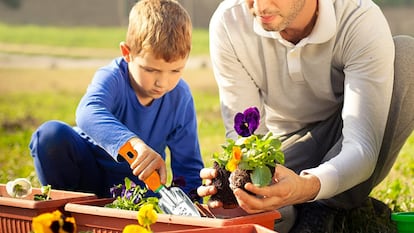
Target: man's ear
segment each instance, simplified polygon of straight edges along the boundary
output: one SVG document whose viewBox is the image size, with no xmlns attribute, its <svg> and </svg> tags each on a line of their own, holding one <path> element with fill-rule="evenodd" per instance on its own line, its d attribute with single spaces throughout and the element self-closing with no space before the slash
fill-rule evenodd
<svg viewBox="0 0 414 233">
<path fill-rule="evenodd" d="M 123 57 L 126 62 L 130 62 L 131 58 L 130 60 L 130 50 L 128 46 L 127 46 L 125 42 L 121 42 L 120 45 L 120 47 L 121 53 Z"/>
</svg>

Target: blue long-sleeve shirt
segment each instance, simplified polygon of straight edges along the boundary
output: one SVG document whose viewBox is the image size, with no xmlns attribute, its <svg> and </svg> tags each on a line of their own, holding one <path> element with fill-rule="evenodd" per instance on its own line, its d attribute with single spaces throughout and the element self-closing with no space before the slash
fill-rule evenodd
<svg viewBox="0 0 414 233">
<path fill-rule="evenodd" d="M 138 137 L 165 159 L 166 155 L 165 151 L 168 146 L 171 156 L 171 167 L 174 177 L 181 176 L 185 177 L 186 185 L 183 189 L 187 192 L 201 185 L 201 180 L 199 176 L 199 171 L 204 165 L 201 157 L 198 139 L 196 115 L 192 96 L 189 86 L 181 79 L 176 87 L 159 99 L 155 99 L 150 106 L 144 106 L 140 104 L 130 83 L 127 63 L 121 58 L 116 58 L 108 65 L 99 69 L 95 74 L 85 94 L 79 103 L 76 113 L 76 122 L 79 128 L 88 135 L 114 159 L 114 163 L 106 166 L 115 168 L 119 162 L 118 151 L 131 137 Z"/>
</svg>

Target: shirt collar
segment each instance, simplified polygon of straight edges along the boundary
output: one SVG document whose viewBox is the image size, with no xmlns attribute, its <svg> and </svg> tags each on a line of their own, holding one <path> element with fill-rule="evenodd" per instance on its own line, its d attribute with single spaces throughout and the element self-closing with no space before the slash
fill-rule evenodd
<svg viewBox="0 0 414 233">
<path fill-rule="evenodd" d="M 335 12 L 332 0 L 320 0 L 318 5 L 319 9 L 319 15 L 313 30 L 309 36 L 301 40 L 297 45 L 298 46 L 304 45 L 308 43 L 318 44 L 323 43 L 327 41 L 334 36 L 336 29 L 336 21 Z M 279 32 L 275 31 L 268 31 L 264 30 L 260 23 L 254 18 L 253 28 L 254 32 L 260 36 L 271 38 L 279 40 L 282 44 L 292 44 L 282 38 Z"/>
</svg>

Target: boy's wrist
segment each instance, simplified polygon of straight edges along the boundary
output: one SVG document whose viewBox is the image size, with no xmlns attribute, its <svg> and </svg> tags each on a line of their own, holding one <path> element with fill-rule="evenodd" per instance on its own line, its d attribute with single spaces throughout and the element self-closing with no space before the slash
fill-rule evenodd
<svg viewBox="0 0 414 233">
<path fill-rule="evenodd" d="M 143 143 L 143 141 L 137 137 L 132 137 L 134 138 L 129 139 L 127 143 L 130 143 L 133 148 L 134 148 L 138 145 L 142 143 Z"/>
</svg>

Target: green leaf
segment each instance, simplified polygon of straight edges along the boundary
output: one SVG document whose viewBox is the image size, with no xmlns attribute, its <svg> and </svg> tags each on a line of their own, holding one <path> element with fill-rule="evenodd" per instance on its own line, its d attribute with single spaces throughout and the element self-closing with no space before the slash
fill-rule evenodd
<svg viewBox="0 0 414 233">
<path fill-rule="evenodd" d="M 280 151 L 276 152 L 276 159 L 278 163 L 283 165 L 285 161 L 284 153 Z"/>
<path fill-rule="evenodd" d="M 252 183 L 257 186 L 262 187 L 267 185 L 271 182 L 272 176 L 272 174 L 270 170 L 267 166 L 261 166 L 256 168 L 255 168 L 252 173 L 251 176 Z"/>
<path fill-rule="evenodd" d="M 124 180 L 125 186 L 127 190 L 131 189 L 131 180 L 127 177 L 125 177 Z"/>
</svg>

